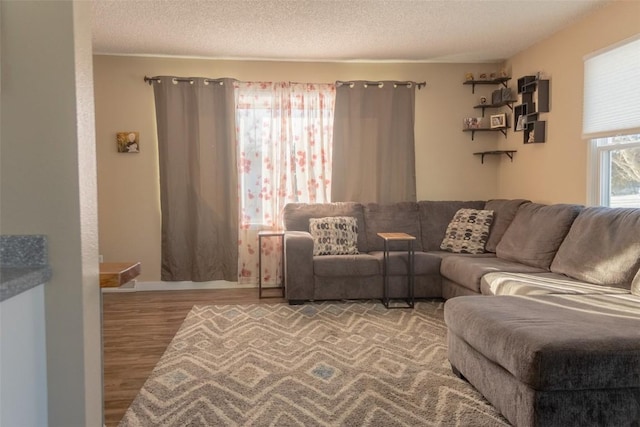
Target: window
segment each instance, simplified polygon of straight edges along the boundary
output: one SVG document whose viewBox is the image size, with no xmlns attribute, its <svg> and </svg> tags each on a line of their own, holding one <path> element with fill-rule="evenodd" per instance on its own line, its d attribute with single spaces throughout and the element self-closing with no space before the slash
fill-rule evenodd
<svg viewBox="0 0 640 427">
<path fill-rule="evenodd" d="M 282 212 L 285 205 L 292 202 L 322 203 L 328 202 L 330 197 L 333 114 L 335 99 L 335 84 L 237 82 L 235 87 L 236 105 L 236 132 L 239 151 L 239 183 L 240 221 L 238 257 L 239 267 L 239 283 L 257 283 L 260 277 L 263 284 L 274 285 L 282 282 L 282 272 L 280 260 L 280 241 L 276 239 L 262 239 L 262 247 L 258 247 L 258 233 L 262 230 L 282 230 Z M 258 251 L 263 255 L 259 263 Z"/>
<path fill-rule="evenodd" d="M 640 207 L 640 80 L 640 36 L 590 55 L 584 60 L 584 90 L 583 137 L 590 140 L 588 176 L 589 195 L 588 200 L 589 204 L 616 207 Z"/>
<path fill-rule="evenodd" d="M 640 207 L 640 134 L 604 138 L 592 139 L 592 149 L 595 154 L 592 167 L 595 177 L 595 187 L 592 196 L 592 204 L 614 207 Z"/>
</svg>

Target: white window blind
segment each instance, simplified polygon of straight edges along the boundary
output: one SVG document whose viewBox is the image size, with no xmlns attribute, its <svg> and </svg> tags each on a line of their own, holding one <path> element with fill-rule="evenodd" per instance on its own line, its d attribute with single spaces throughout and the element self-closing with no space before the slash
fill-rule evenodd
<svg viewBox="0 0 640 427">
<path fill-rule="evenodd" d="M 640 133 L 640 36 L 631 40 L 591 55 L 587 56 L 584 63 L 584 96 L 583 119 L 583 138 L 588 139 L 621 134 Z"/>
</svg>

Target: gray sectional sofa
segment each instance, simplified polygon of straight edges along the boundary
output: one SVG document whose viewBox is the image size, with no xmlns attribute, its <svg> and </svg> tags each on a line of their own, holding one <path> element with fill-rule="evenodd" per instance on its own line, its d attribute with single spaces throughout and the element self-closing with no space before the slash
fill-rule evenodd
<svg viewBox="0 0 640 427">
<path fill-rule="evenodd" d="M 370 203 L 290 204 L 284 210 L 286 295 L 291 304 L 311 300 L 381 298 L 383 288 L 382 241 L 376 232 L 404 232 L 415 236 L 415 298 L 445 297 L 445 320 L 448 327 L 449 359 L 455 372 L 469 381 L 512 423 L 517 426 L 640 425 L 640 209 L 615 209 L 562 204 L 544 205 L 523 200 L 491 200 L 485 201 L 435 201 L 405 202 L 386 205 Z M 453 215 L 461 208 L 493 210 L 494 218 L 483 254 L 456 254 L 440 250 L 440 244 Z M 348 216 L 358 219 L 358 255 L 313 256 L 313 240 L 309 232 L 309 218 Z M 399 247 L 390 254 L 390 292 L 392 297 L 401 298 L 407 294 L 407 254 Z"/>
</svg>

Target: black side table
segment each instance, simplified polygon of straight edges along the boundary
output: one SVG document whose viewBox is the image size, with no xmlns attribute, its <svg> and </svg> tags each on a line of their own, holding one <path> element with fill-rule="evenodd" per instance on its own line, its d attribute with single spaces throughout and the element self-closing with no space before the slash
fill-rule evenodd
<svg viewBox="0 0 640 427">
<path fill-rule="evenodd" d="M 415 237 L 405 233 L 378 233 L 376 234 L 384 240 L 384 280 L 383 299 L 382 301 L 386 309 L 409 308 L 414 308 L 414 250 L 413 243 L 416 239 Z M 391 306 L 390 303 L 391 299 L 389 296 L 389 264 L 390 260 L 389 247 L 389 242 L 392 241 L 407 242 L 408 268 L 407 277 L 408 275 L 408 294 L 405 300 L 407 306 Z"/>
<path fill-rule="evenodd" d="M 284 255 L 284 231 L 260 231 L 258 234 L 258 245 L 259 267 L 259 298 L 285 298 L 285 286 Z M 275 287 L 265 287 L 265 289 L 274 290 L 280 290 L 281 293 L 274 295 L 263 295 L 262 274 L 262 238 L 271 238 L 276 237 L 281 239 L 281 259 L 280 264 L 282 267 L 282 283 Z"/>
</svg>

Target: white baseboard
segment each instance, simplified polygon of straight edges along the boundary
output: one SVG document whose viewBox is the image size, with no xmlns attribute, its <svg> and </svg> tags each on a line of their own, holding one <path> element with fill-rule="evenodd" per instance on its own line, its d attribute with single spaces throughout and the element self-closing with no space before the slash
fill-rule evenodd
<svg viewBox="0 0 640 427">
<path fill-rule="evenodd" d="M 101 288 L 103 293 L 141 292 L 152 291 L 166 291 L 189 290 L 214 289 L 233 289 L 256 288 L 259 286 L 253 284 L 239 284 L 236 282 L 231 282 L 222 280 L 205 282 L 194 282 L 190 281 L 174 282 L 153 281 L 139 282 L 134 280 L 120 287 L 110 288 Z"/>
</svg>

